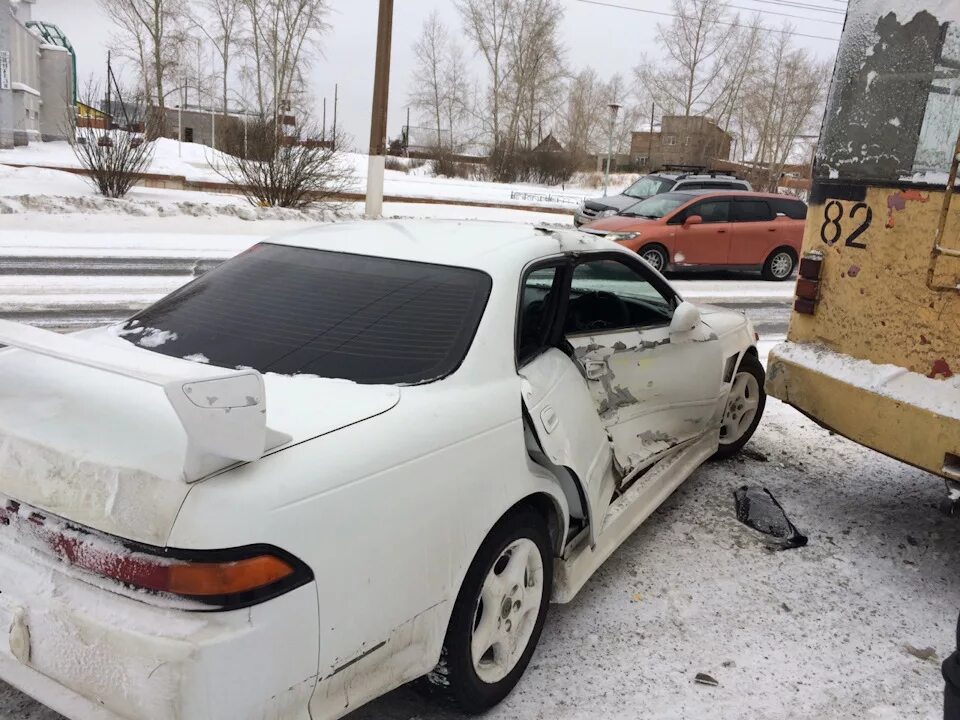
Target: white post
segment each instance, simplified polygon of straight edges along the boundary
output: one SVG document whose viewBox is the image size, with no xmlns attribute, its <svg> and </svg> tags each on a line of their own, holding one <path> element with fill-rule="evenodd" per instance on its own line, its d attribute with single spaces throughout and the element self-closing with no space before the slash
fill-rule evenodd
<svg viewBox="0 0 960 720">
<path fill-rule="evenodd" d="M 385 155 L 369 155 L 365 214 L 367 218 L 378 218 L 382 216 L 384 189 Z"/>
</svg>

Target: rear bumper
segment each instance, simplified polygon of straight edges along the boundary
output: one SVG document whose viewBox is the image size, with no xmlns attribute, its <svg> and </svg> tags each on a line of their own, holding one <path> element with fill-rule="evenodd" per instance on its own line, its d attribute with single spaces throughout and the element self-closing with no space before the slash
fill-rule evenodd
<svg viewBox="0 0 960 720">
<path fill-rule="evenodd" d="M 89 584 L 7 538 L 0 541 L 0 678 L 72 720 L 189 720 L 257 718 L 309 718 L 307 707 L 316 682 L 319 633 L 315 585 L 311 583 L 269 602 L 239 611 L 206 613 L 158 607 Z"/>
<path fill-rule="evenodd" d="M 917 467 L 949 479 L 960 479 L 960 387 L 955 378 L 950 380 L 931 379 L 892 365 L 879 365 L 830 350 L 821 345 L 787 342 L 774 348 L 769 355 L 766 388 L 768 394 L 790 404 L 822 425 L 858 443 Z"/>
</svg>

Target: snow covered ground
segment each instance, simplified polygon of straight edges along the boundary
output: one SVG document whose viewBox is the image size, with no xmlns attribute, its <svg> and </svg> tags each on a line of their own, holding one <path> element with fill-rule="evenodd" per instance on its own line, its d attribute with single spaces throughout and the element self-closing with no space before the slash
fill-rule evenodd
<svg viewBox="0 0 960 720">
<path fill-rule="evenodd" d="M 385 175 L 385 194 L 393 196 L 450 200 L 464 200 L 568 208 L 571 213 L 584 198 L 601 195 L 603 191 L 581 186 L 551 187 L 522 183 L 495 183 L 452 178 L 430 177 L 423 166 L 408 173 L 397 170 L 386 170 Z M 157 142 L 154 159 L 149 169 L 151 173 L 180 176 L 197 181 L 225 182 L 214 168 L 225 163 L 223 155 L 206 146 L 189 143 L 178 144 L 175 140 L 162 139 Z M 0 150 L 0 163 L 56 167 L 80 167 L 76 157 L 66 142 L 34 143 L 27 146 L 10 150 Z M 353 190 L 360 191 L 365 188 L 368 157 L 358 153 L 343 153 L 343 161 L 354 172 Z M 618 192 L 632 179 L 631 175 L 615 175 L 610 186 Z"/>
</svg>

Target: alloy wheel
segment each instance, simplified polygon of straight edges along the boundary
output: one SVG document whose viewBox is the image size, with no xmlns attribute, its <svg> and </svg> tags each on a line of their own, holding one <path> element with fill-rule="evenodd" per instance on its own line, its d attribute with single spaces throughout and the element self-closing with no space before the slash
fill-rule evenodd
<svg viewBox="0 0 960 720">
<path fill-rule="evenodd" d="M 517 664 L 527 647 L 536 626 L 544 591 L 544 567 L 539 548 L 531 539 L 521 538 L 508 545 L 491 567 L 483 583 L 475 613 L 473 634 L 471 640 L 471 655 L 476 675 L 485 683 L 496 683 L 508 675 Z"/>
</svg>

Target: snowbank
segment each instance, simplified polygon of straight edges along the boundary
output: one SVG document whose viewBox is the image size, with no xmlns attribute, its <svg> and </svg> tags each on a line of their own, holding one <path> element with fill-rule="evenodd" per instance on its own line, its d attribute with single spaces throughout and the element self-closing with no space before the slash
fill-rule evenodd
<svg viewBox="0 0 960 720">
<path fill-rule="evenodd" d="M 402 197 L 498 203 L 561 208 L 573 211 L 584 198 L 602 195 L 602 187 L 596 187 L 599 176 L 595 173 L 579 173 L 575 179 L 575 183 L 560 187 L 523 183 L 501 183 L 429 176 L 429 167 L 424 165 L 409 173 L 398 170 L 385 170 L 385 194 Z M 156 144 L 149 173 L 178 176 L 193 181 L 225 182 L 214 168 L 226 163 L 230 157 L 203 145 L 160 138 Z M 0 164 L 9 163 L 24 165 L 75 168 L 80 166 L 68 142 L 35 143 L 10 150 L 0 150 Z M 345 151 L 341 157 L 354 174 L 353 191 L 364 192 L 366 185 L 368 155 Z M 621 174 L 611 176 L 610 193 L 617 193 L 631 181 L 634 176 Z"/>
</svg>

